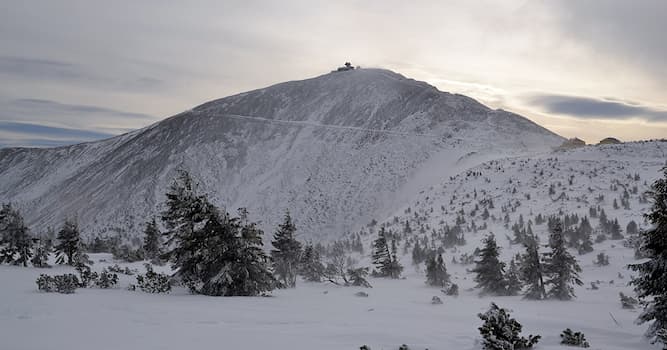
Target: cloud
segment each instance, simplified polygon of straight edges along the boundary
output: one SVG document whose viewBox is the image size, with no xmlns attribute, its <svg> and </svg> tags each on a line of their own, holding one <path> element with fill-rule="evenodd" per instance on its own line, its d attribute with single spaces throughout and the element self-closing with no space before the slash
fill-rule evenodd
<svg viewBox="0 0 667 350">
<path fill-rule="evenodd" d="M 567 115 L 578 118 L 599 119 L 623 119 L 640 118 L 652 122 L 667 122 L 667 111 L 657 109 L 637 104 L 631 104 L 625 103 L 618 99 L 598 99 L 576 96 L 552 95 L 539 95 L 528 98 L 528 103 L 534 106 L 538 106 L 542 108 L 547 112 L 556 114 Z"/>
<path fill-rule="evenodd" d="M 572 0 L 558 0 L 543 3 L 553 10 L 558 26 L 567 37 L 581 42 L 597 51 L 601 51 L 613 57 L 619 57 L 629 63 L 646 71 L 663 82 L 667 77 L 667 67 L 664 60 L 667 55 L 667 41 L 664 36 L 667 31 L 667 22 L 664 17 L 667 12 L 667 1 L 657 0 L 630 1 L 624 0 L 588 1 Z"/>
<path fill-rule="evenodd" d="M 96 117 L 100 116 L 145 119 L 150 119 L 154 118 L 146 114 L 129 112 L 95 106 L 69 104 L 65 104 L 50 100 L 25 98 L 26 99 L 16 99 L 9 102 L 10 107 L 15 107 L 15 110 L 18 110 L 27 115 L 41 114 L 45 114 L 50 116 L 67 115 L 73 116 L 78 115 L 84 115 L 88 117 Z"/>
<path fill-rule="evenodd" d="M 113 134 L 104 133 L 87 130 L 72 129 L 66 128 L 53 127 L 27 123 L 16 122 L 0 121 L 0 130 L 7 132 L 42 136 L 46 136 L 54 138 L 65 138 L 86 140 L 90 140 L 106 138 L 113 136 Z"/>
<path fill-rule="evenodd" d="M 0 121 L 0 147 L 51 147 L 60 146 L 108 138 L 113 136 L 113 134 L 86 130 L 56 127 L 28 123 L 7 121 Z"/>
<path fill-rule="evenodd" d="M 0 56 L 0 74 L 22 80 L 34 80 L 43 83 L 65 83 L 71 85 L 92 87 L 109 90 L 126 91 L 153 91 L 164 86 L 166 82 L 157 78 L 146 76 L 136 76 L 132 75 L 122 78 L 105 76 L 100 69 L 90 69 L 82 65 L 58 60 L 38 58 L 11 56 Z"/>
<path fill-rule="evenodd" d="M 0 56 L 0 74 L 10 75 L 29 78 L 42 79 L 73 80 L 78 80 L 85 79 L 85 75 L 81 73 L 81 68 L 69 63 L 46 59 L 38 59 L 22 57 Z"/>
<path fill-rule="evenodd" d="M 24 98 L 9 100 L 0 100 L 0 145 L 6 146 L 48 146 L 61 145 L 102 139 L 117 135 L 149 124 L 158 119 L 146 114 L 130 112 L 98 106 L 88 105 L 69 104 L 43 99 Z"/>
</svg>

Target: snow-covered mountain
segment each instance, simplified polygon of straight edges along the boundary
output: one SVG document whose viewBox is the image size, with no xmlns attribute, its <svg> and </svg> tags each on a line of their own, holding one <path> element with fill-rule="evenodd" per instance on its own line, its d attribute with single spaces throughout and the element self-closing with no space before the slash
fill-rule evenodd
<svg viewBox="0 0 667 350">
<path fill-rule="evenodd" d="M 48 149 L 17 148 L 0 150 L 0 202 L 12 202 L 20 208 L 28 223 L 39 232 L 49 226 L 58 227 L 66 217 L 76 217 L 86 235 L 111 234 L 119 230 L 133 237 L 142 229 L 141 224 L 160 211 L 166 188 L 179 168 L 187 169 L 216 203 L 232 211 L 239 207 L 248 207 L 252 219 L 262 220 L 265 230 L 276 224 L 287 208 L 291 211 L 303 237 L 336 237 L 374 218 L 393 213 L 420 192 L 459 172 L 492 159 L 546 153 L 563 141 L 561 137 L 518 115 L 489 108 L 467 97 L 439 91 L 433 86 L 382 69 L 359 69 L 327 74 L 311 79 L 288 82 L 212 101 L 140 130 L 102 141 Z"/>
</svg>

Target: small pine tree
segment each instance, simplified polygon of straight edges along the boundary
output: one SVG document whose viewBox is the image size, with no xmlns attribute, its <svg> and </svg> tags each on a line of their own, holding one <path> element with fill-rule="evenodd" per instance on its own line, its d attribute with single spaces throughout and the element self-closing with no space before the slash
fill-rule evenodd
<svg viewBox="0 0 667 350">
<path fill-rule="evenodd" d="M 593 261 L 594 264 L 601 267 L 601 266 L 605 266 L 609 265 L 609 256 L 604 253 L 605 252 L 601 252 L 596 256 L 596 260 Z"/>
<path fill-rule="evenodd" d="M 499 260 L 500 248 L 497 244 L 492 233 L 483 239 L 484 246 L 479 253 L 479 260 L 475 261 L 476 267 L 472 270 L 476 275 L 474 279 L 477 284 L 476 288 L 480 288 L 482 295 L 488 294 L 497 295 L 504 295 L 506 292 L 507 282 L 504 277 L 504 272 L 505 264 Z"/>
<path fill-rule="evenodd" d="M 348 285 L 353 286 L 358 286 L 368 288 L 373 288 L 370 284 L 366 279 L 369 272 L 367 266 L 362 268 L 352 268 L 347 270 L 348 279 L 349 283 Z"/>
<path fill-rule="evenodd" d="M 144 264 L 146 271 L 145 275 L 140 274 L 135 277 L 137 282 L 137 286 L 131 285 L 129 289 L 134 290 L 138 287 L 141 290 L 147 293 L 169 293 L 171 290 L 171 286 L 169 277 L 165 274 L 161 273 L 156 273 L 153 269 L 152 265 L 148 264 Z"/>
<path fill-rule="evenodd" d="M 568 328 L 560 334 L 561 340 L 561 344 L 575 347 L 588 348 L 591 346 L 585 338 L 585 335 L 581 332 L 575 332 Z"/>
<path fill-rule="evenodd" d="M 323 277 L 325 268 L 321 260 L 321 257 L 318 251 L 314 248 L 312 244 L 305 245 L 301 259 L 299 271 L 300 275 L 302 275 L 305 280 L 311 282 L 321 282 Z"/>
<path fill-rule="evenodd" d="M 510 296 L 514 296 L 519 294 L 523 287 L 520 277 L 520 273 L 518 265 L 513 258 L 510 262 L 509 267 L 507 273 L 505 277 L 507 284 L 506 295 Z"/>
<path fill-rule="evenodd" d="M 540 257 L 537 244 L 536 239 L 532 238 L 525 243 L 526 252 L 521 257 L 520 272 L 522 281 L 528 286 L 524 294 L 524 298 L 529 299 L 536 299 L 538 300 L 546 298 L 546 294 L 543 277 L 543 266 Z"/>
<path fill-rule="evenodd" d="M 158 228 L 155 218 L 151 219 L 153 220 L 147 222 L 144 232 L 143 249 L 145 258 L 149 260 L 155 260 L 160 258 L 161 252 L 160 253 L 161 242 L 160 238 L 161 234 Z"/>
<path fill-rule="evenodd" d="M 58 243 L 54 248 L 56 255 L 56 264 L 62 264 L 66 263 L 68 265 L 75 266 L 77 253 L 79 253 L 81 248 L 81 243 L 80 234 L 77 223 L 67 218 L 57 236 Z"/>
<path fill-rule="evenodd" d="M 530 335 L 526 338 L 520 336 L 522 325 L 513 318 L 510 317 L 510 313 L 506 309 L 498 307 L 495 303 L 491 303 L 490 309 L 487 312 L 478 314 L 478 317 L 484 321 L 483 325 L 478 328 L 483 339 L 482 343 L 485 350 L 501 350 L 528 349 L 533 347 L 533 345 L 537 344 L 541 336 L 537 335 L 536 336 Z"/>
<path fill-rule="evenodd" d="M 580 286 L 584 283 L 579 279 L 579 274 L 581 269 L 575 258 L 567 250 L 563 237 L 561 223 L 557 222 L 551 235 L 549 244 L 551 251 L 546 254 L 544 268 L 548 277 L 544 285 L 551 286 L 547 293 L 547 297 L 562 300 L 569 300 L 575 297 L 573 283 Z"/>
<path fill-rule="evenodd" d="M 276 288 L 277 282 L 269 268 L 269 258 L 264 252 L 262 248 L 263 243 L 262 239 L 263 231 L 258 228 L 255 223 L 248 223 L 243 219 L 247 216 L 244 214 L 241 215 L 242 220 L 246 222 L 240 230 L 240 248 L 235 262 L 231 264 L 230 270 L 233 282 L 232 295 L 251 296 L 258 295 Z"/>
<path fill-rule="evenodd" d="M 631 284 L 635 287 L 638 297 L 644 304 L 644 309 L 638 319 L 640 323 L 651 322 L 646 336 L 653 337 L 654 341 L 661 342 L 667 350 L 667 288 L 667 242 L 667 165 L 662 169 L 663 177 L 655 181 L 647 195 L 652 199 L 653 203 L 650 211 L 644 215 L 647 221 L 653 226 L 649 229 L 640 231 L 641 249 L 648 260 L 641 263 L 628 265 L 630 269 L 638 273 L 636 277 L 632 279 Z"/>
<path fill-rule="evenodd" d="M 27 227 L 24 223 L 24 221 L 18 210 L 14 209 L 11 204 L 4 204 L 0 210 L 0 245 L 3 249 L 0 249 L 0 263 L 7 263 L 15 265 L 22 265 L 26 268 L 32 256 L 32 240 Z"/>
<path fill-rule="evenodd" d="M 197 231 L 201 229 L 206 219 L 210 217 L 211 206 L 206 197 L 198 193 L 198 186 L 187 171 L 183 170 L 179 170 L 177 176 L 169 187 L 166 195 L 167 199 L 165 203 L 166 209 L 161 213 L 161 217 L 166 229 L 164 233 L 166 250 L 161 258 L 172 262 L 174 268 L 180 267 L 185 259 L 191 258 L 191 251 L 196 249 L 194 239 L 197 234 Z"/>
<path fill-rule="evenodd" d="M 283 221 L 274 235 L 274 239 L 272 243 L 274 249 L 270 251 L 273 262 L 273 267 L 278 280 L 286 287 L 293 288 L 296 284 L 297 271 L 301 255 L 301 243 L 297 241 L 295 237 L 296 228 L 288 211 L 286 212 Z"/>
<path fill-rule="evenodd" d="M 35 267 L 40 268 L 50 267 L 48 263 L 49 250 L 46 244 L 43 239 L 36 239 L 34 245 L 34 254 L 31 260 L 31 264 Z"/>
<path fill-rule="evenodd" d="M 447 271 L 445 263 L 442 254 L 438 254 L 437 259 L 434 255 L 427 260 L 426 273 L 426 283 L 431 286 L 437 286 L 435 287 L 445 288 L 450 282 L 450 277 Z"/>
<path fill-rule="evenodd" d="M 217 296 L 253 296 L 274 289 L 277 282 L 270 271 L 268 258 L 261 246 L 263 232 L 247 220 L 248 215 L 246 209 L 239 209 L 240 217 L 234 217 L 210 204 L 207 197 L 197 193 L 196 186 L 187 172 L 181 171 L 167 193 L 166 209 L 162 215 L 166 228 L 167 250 L 163 256 L 171 262 L 176 277 L 193 293 Z"/>
<path fill-rule="evenodd" d="M 372 254 L 373 263 L 378 269 L 373 273 L 379 277 L 399 278 L 403 268 L 399 262 L 397 256 L 397 249 L 395 240 L 392 240 L 390 249 L 387 239 L 387 233 L 383 226 L 378 233 L 378 237 L 373 244 L 373 256 Z"/>
</svg>

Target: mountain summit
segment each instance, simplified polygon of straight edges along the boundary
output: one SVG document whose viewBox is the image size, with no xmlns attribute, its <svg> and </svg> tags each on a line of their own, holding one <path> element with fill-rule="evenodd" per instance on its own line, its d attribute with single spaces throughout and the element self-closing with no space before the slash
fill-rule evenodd
<svg viewBox="0 0 667 350">
<path fill-rule="evenodd" d="M 368 222 L 375 216 L 391 212 L 424 189 L 434 185 L 455 172 L 491 159 L 545 152 L 562 143 L 563 138 L 518 115 L 489 108 L 468 97 L 439 91 L 431 85 L 383 69 L 355 69 L 326 74 L 315 78 L 288 82 L 212 101 L 142 129 L 102 141 L 48 149 L 13 148 L 0 150 L 0 200 L 13 202 L 21 209 L 29 224 L 38 231 L 50 226 L 58 227 L 66 217 L 76 218 L 87 235 L 124 233 L 127 237 L 137 236 L 142 229 L 141 224 L 159 213 L 166 188 L 178 169 L 187 169 L 213 201 L 230 211 L 247 206 L 252 219 L 261 220 L 265 230 L 275 226 L 285 211 L 290 210 L 302 235 L 306 237 L 335 237 Z"/>
</svg>

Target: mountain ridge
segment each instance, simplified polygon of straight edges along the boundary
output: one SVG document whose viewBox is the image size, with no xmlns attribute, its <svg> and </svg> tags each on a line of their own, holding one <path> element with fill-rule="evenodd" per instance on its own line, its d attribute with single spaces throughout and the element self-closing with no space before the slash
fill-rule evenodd
<svg viewBox="0 0 667 350">
<path fill-rule="evenodd" d="M 210 101 L 141 129 L 100 141 L 48 149 L 0 149 L 0 199 L 19 203 L 31 227 L 58 226 L 65 217 L 76 217 L 88 235 L 124 233 L 128 238 L 139 235 L 142 222 L 157 214 L 167 185 L 178 167 L 188 169 L 217 203 L 228 208 L 248 207 L 254 220 L 264 219 L 264 229 L 270 229 L 285 209 L 291 210 L 307 237 L 332 237 L 352 229 L 386 206 L 431 160 L 444 159 L 455 165 L 460 157 L 473 153 L 471 162 L 500 156 L 545 152 L 562 142 L 561 137 L 516 114 L 491 109 L 468 97 L 442 92 L 429 84 L 406 78 L 399 74 L 379 69 L 359 69 L 345 72 L 328 73 L 314 78 L 287 82 Z M 412 187 L 429 186 L 426 182 Z"/>
</svg>

